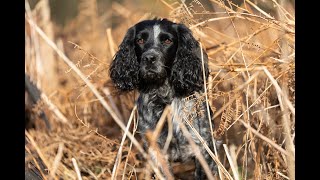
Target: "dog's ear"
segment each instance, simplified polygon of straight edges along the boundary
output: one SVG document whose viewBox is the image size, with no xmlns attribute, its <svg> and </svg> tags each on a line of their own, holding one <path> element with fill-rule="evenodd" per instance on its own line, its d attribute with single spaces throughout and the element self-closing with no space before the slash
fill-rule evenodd
<svg viewBox="0 0 320 180">
<path fill-rule="evenodd" d="M 173 63 L 172 70 L 170 78 L 170 81 L 174 89 L 176 96 L 181 97 L 191 95 L 193 92 L 203 90 L 203 72 L 202 65 L 201 50 L 199 44 L 195 39 L 192 34 L 191 30 L 186 27 L 185 25 L 181 24 L 175 24 L 174 27 L 177 33 L 178 39 L 178 46 L 175 59 Z M 208 58 L 207 54 L 203 50 L 203 56 L 205 76 L 207 79 L 208 73 L 208 66 L 207 64 Z"/>
<path fill-rule="evenodd" d="M 117 88 L 123 91 L 127 91 L 132 90 L 136 88 L 139 82 L 138 71 L 139 73 L 139 64 L 136 57 L 134 41 L 135 35 L 135 27 L 130 27 L 132 28 L 129 28 L 122 42 L 119 47 L 119 49 L 115 55 L 113 60 L 110 66 L 110 76 L 113 82 L 116 87 Z"/>
</svg>

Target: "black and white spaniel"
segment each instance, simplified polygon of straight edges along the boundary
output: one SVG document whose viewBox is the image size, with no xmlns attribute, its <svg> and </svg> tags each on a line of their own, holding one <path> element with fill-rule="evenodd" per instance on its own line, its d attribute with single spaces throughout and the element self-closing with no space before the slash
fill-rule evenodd
<svg viewBox="0 0 320 180">
<path fill-rule="evenodd" d="M 203 58 L 201 57 L 201 48 L 193 36 L 191 31 L 183 24 L 174 23 L 165 19 L 156 19 L 152 20 L 146 20 L 138 23 L 128 30 L 110 67 L 110 76 L 115 86 L 122 91 L 129 91 L 137 88 L 140 93 L 137 103 L 138 111 L 138 130 L 144 140 L 144 147 L 147 148 L 148 144 L 143 135 L 147 130 L 154 130 L 164 109 L 168 105 L 172 105 L 173 113 L 172 119 L 173 131 L 173 137 L 167 152 L 170 161 L 185 161 L 191 158 L 194 158 L 194 154 L 187 140 L 183 134 L 176 119 L 180 117 L 182 122 L 188 120 L 199 133 L 213 152 L 213 145 L 211 137 L 206 104 L 204 100 L 199 102 L 199 98 L 203 96 L 204 84 L 202 62 L 203 59 L 205 76 L 207 79 L 208 75 L 207 55 L 203 50 Z M 204 157 L 213 173 L 216 172 L 216 164 L 207 152 L 191 128 L 187 126 L 195 143 L 199 146 Z M 206 177 L 204 170 L 197 159 L 195 159 L 196 170 L 195 171 L 195 179 L 205 179 Z M 158 142 L 160 148 L 163 148 L 167 138 L 169 126 L 165 125 L 159 137 Z"/>
</svg>

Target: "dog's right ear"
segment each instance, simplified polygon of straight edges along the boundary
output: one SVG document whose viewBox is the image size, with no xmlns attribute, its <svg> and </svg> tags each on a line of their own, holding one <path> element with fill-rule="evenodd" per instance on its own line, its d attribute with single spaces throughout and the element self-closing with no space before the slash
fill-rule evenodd
<svg viewBox="0 0 320 180">
<path fill-rule="evenodd" d="M 204 89 L 203 71 L 205 72 L 205 77 L 208 78 L 208 57 L 205 51 L 202 51 L 203 58 L 204 64 L 204 69 L 202 69 L 202 65 L 201 48 L 199 42 L 194 38 L 190 29 L 183 24 L 177 24 L 173 26 L 176 30 L 178 37 L 178 46 L 175 59 L 173 62 L 172 70 L 170 80 L 175 92 L 175 96 L 184 97 L 188 96 L 197 91 L 200 91 Z"/>
<path fill-rule="evenodd" d="M 138 73 L 139 71 L 139 64 L 136 57 L 134 40 L 135 36 L 135 27 L 130 27 L 132 28 L 129 28 L 121 44 L 120 43 L 119 49 L 115 55 L 113 60 L 110 66 L 110 76 L 116 88 L 117 88 L 123 91 L 128 91 L 137 88 L 139 81 Z"/>
</svg>

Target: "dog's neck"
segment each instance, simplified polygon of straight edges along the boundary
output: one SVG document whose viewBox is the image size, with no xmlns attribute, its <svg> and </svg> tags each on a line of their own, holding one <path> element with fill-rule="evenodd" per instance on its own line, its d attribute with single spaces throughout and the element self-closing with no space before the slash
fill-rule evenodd
<svg viewBox="0 0 320 180">
<path fill-rule="evenodd" d="M 153 84 L 144 86 L 139 89 L 140 95 L 141 97 L 142 95 L 143 99 L 148 99 L 148 101 L 160 101 L 160 103 L 170 104 L 172 102 L 173 96 L 173 90 L 169 83 L 169 81 L 167 78 L 161 85 L 159 84 Z"/>
<path fill-rule="evenodd" d="M 173 99 L 173 93 L 172 89 L 169 84 L 168 80 L 166 80 L 162 85 L 157 88 L 155 88 L 149 89 L 146 93 L 145 91 L 141 91 L 139 97 L 137 101 L 138 108 L 139 120 L 138 130 L 143 133 L 147 129 L 154 129 L 163 111 L 166 106 L 167 105 L 171 104 Z"/>
</svg>

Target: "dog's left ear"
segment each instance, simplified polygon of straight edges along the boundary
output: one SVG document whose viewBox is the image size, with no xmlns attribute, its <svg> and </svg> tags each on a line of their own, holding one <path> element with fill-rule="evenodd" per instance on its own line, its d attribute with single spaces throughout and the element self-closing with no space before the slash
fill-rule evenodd
<svg viewBox="0 0 320 180">
<path fill-rule="evenodd" d="M 186 27 L 185 25 L 181 24 L 175 24 L 174 27 L 177 33 L 178 39 L 178 46 L 175 59 L 173 63 L 170 81 L 174 89 L 176 96 L 184 97 L 192 94 L 193 92 L 203 90 L 203 82 L 204 84 L 203 76 L 202 61 L 201 54 L 201 50 L 199 44 L 195 39 L 192 34 L 191 30 Z M 203 56 L 205 76 L 207 79 L 208 75 L 208 66 L 207 64 L 208 58 L 207 54 L 203 50 Z"/>
</svg>

